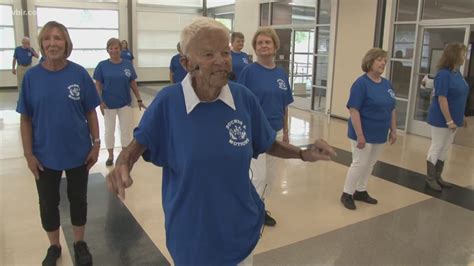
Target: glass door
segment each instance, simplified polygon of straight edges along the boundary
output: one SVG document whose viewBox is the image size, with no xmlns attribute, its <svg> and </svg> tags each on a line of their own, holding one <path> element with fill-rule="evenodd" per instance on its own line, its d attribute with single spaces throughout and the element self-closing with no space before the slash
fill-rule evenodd
<svg viewBox="0 0 474 266">
<path fill-rule="evenodd" d="M 418 57 L 416 61 L 416 66 L 414 75 L 411 99 L 411 110 L 408 125 L 408 132 L 427 137 L 431 135 L 429 125 L 426 123 L 433 89 L 433 79 L 437 71 L 436 66 L 446 44 L 452 42 L 458 42 L 467 44 L 468 26 L 459 27 L 421 27 L 418 39 Z M 463 65 L 460 70 L 463 71 Z"/>
<path fill-rule="evenodd" d="M 293 37 L 291 61 L 291 66 L 292 66 L 290 78 L 290 82 L 293 89 L 293 93 L 295 100 L 294 105 L 299 108 L 307 110 L 311 110 L 312 85 L 313 67 L 314 36 L 314 29 L 293 29 Z"/>
</svg>

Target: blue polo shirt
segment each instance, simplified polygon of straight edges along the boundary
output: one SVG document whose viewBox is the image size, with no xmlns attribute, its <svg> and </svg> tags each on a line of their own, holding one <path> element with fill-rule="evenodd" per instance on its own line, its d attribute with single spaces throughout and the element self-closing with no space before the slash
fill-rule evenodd
<svg viewBox="0 0 474 266">
<path fill-rule="evenodd" d="M 171 82 L 177 83 L 181 82 L 187 74 L 187 72 L 183 67 L 180 62 L 180 54 L 176 54 L 171 59 L 169 68 L 172 73 L 173 73 L 173 81 Z"/>
<path fill-rule="evenodd" d="M 30 49 L 26 49 L 21 46 L 19 46 L 15 48 L 13 57 L 16 59 L 18 64 L 21 65 L 29 65 L 33 62 L 32 61 L 33 54 L 31 50 L 35 51 L 34 50 L 32 47 Z"/>
<path fill-rule="evenodd" d="M 33 152 L 43 166 L 56 170 L 64 170 L 83 166 L 92 146 L 90 133 L 86 117 L 87 112 L 94 110 L 101 102 L 93 82 L 87 71 L 81 66 L 72 62 L 68 61 L 66 67 L 59 71 L 49 71 L 40 64 L 36 65 L 26 72 L 16 111 L 32 118 L 32 144 Z"/>
<path fill-rule="evenodd" d="M 135 58 L 134 57 L 131 51 L 127 49 L 125 49 L 121 50 L 121 52 L 120 56 L 123 60 L 124 59 L 131 61 Z"/>
<path fill-rule="evenodd" d="M 183 82 L 164 88 L 157 96 L 145 112 L 139 125 L 134 132 L 135 140 L 147 148 L 143 156 L 145 160 L 163 168 L 162 200 L 164 209 L 167 247 L 176 265 L 235 265 L 241 262 L 252 252 L 258 241 L 264 218 L 264 205 L 251 182 L 249 172 L 251 158 L 255 157 L 269 149 L 275 140 L 276 134 L 269 125 L 255 97 L 247 88 L 232 82 L 222 89 L 218 100 L 211 102 L 200 102 L 191 86 L 190 78 L 185 78 Z"/>
<path fill-rule="evenodd" d="M 453 120 L 458 127 L 463 126 L 465 108 L 467 103 L 467 99 L 469 92 L 469 87 L 459 71 L 451 71 L 445 68 L 440 70 L 435 76 L 434 85 L 434 94 L 428 114 L 428 123 L 433 126 L 447 128 L 446 122 L 447 122 L 442 113 L 438 100 L 438 96 L 444 96 L 447 98 L 450 114 Z"/>
<path fill-rule="evenodd" d="M 232 61 L 232 70 L 235 75 L 237 78 L 237 80 L 239 76 L 244 67 L 246 67 L 249 63 L 249 58 L 247 53 L 243 52 L 237 52 L 231 51 Z"/>
<path fill-rule="evenodd" d="M 100 62 L 97 66 L 94 72 L 93 78 L 101 82 L 103 86 L 102 95 L 102 100 L 104 101 L 108 108 L 113 109 L 121 108 L 131 104 L 131 89 L 130 83 L 137 78 L 135 70 L 130 60 L 123 60 L 117 64 L 111 62 L 107 59 Z"/>
<path fill-rule="evenodd" d="M 350 96 L 346 108 L 354 108 L 359 111 L 362 126 L 362 130 L 367 143 L 373 143 L 377 144 L 384 143 L 387 141 L 388 132 L 391 126 L 392 112 L 395 107 L 395 94 L 391 84 L 387 79 L 383 78 L 381 82 L 377 83 L 373 81 L 366 74 L 362 74 L 353 84 L 350 91 Z M 348 137 L 353 140 L 357 141 L 357 138 L 351 119 L 349 119 L 348 126 Z"/>
<path fill-rule="evenodd" d="M 264 67 L 257 63 L 252 63 L 243 69 L 239 77 L 238 82 L 250 89 L 257 97 L 270 124 L 275 131 L 280 131 L 283 127 L 283 120 L 286 107 L 294 101 L 287 73 L 281 68 L 277 67 L 270 69 Z"/>
</svg>

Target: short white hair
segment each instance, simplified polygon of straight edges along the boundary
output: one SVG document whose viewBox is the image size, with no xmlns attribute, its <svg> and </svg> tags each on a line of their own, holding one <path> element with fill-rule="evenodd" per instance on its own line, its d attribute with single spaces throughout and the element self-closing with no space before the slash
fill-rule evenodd
<svg viewBox="0 0 474 266">
<path fill-rule="evenodd" d="M 191 41 L 202 31 L 207 31 L 220 30 L 228 36 L 229 35 L 229 31 L 226 26 L 219 22 L 213 19 L 206 17 L 200 17 L 193 20 L 192 23 L 187 26 L 182 30 L 180 38 L 180 44 L 182 53 L 186 56 L 189 51 L 189 46 L 191 45 Z"/>
<path fill-rule="evenodd" d="M 30 38 L 26 36 L 25 35 L 22 39 L 22 41 L 30 41 Z"/>
</svg>

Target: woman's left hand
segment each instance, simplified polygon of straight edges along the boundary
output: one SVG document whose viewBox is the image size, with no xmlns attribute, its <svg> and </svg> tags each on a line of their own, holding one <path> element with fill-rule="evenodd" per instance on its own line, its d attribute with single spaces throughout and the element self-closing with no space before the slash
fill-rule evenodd
<svg viewBox="0 0 474 266">
<path fill-rule="evenodd" d="M 396 130 L 392 130 L 394 131 L 390 131 L 389 137 L 389 141 L 391 145 L 395 143 L 397 139 L 397 137 Z"/>
<path fill-rule="evenodd" d="M 94 164 L 98 161 L 99 151 L 100 149 L 100 145 L 96 144 L 92 146 L 92 148 L 87 157 L 85 163 L 87 166 L 87 170 L 90 170 Z"/>
<path fill-rule="evenodd" d="M 141 108 L 145 109 L 148 108 L 142 103 L 144 102 L 138 102 L 138 106 L 140 111 L 143 109 Z"/>
</svg>

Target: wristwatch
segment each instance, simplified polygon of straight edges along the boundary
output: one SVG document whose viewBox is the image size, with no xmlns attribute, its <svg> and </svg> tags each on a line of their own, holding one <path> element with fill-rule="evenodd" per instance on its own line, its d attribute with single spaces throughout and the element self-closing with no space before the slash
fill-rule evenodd
<svg viewBox="0 0 474 266">
<path fill-rule="evenodd" d="M 93 144 L 95 145 L 96 144 L 100 144 L 101 142 L 100 138 L 97 138 L 93 139 Z"/>
</svg>

